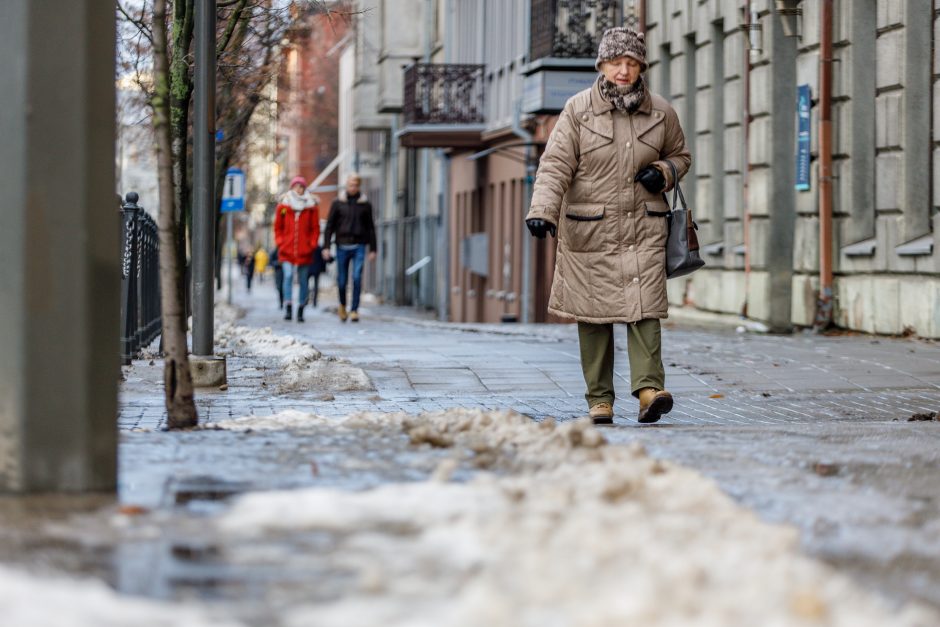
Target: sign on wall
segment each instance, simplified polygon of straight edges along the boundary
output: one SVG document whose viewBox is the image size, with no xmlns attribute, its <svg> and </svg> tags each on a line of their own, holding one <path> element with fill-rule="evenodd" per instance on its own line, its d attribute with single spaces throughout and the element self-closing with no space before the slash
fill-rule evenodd
<svg viewBox="0 0 940 627">
<path fill-rule="evenodd" d="M 798 123 L 797 127 L 796 174 L 796 189 L 800 191 L 806 191 L 810 189 L 811 113 L 811 93 L 809 84 L 798 85 L 797 104 Z"/>
</svg>

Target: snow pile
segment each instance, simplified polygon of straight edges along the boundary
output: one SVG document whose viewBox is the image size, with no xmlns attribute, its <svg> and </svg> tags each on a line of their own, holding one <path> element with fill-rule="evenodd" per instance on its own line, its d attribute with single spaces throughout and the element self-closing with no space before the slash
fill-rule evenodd
<svg viewBox="0 0 940 627">
<path fill-rule="evenodd" d="M 331 358 L 325 358 L 318 361 L 309 362 L 302 367 L 289 367 L 285 369 L 283 379 L 278 388 L 278 393 L 312 390 L 310 389 L 329 390 L 334 392 L 353 391 L 363 391 L 374 390 L 371 380 L 363 370 L 352 365 L 345 361 Z"/>
<path fill-rule="evenodd" d="M 216 340 L 219 346 L 232 350 L 237 356 L 248 355 L 273 358 L 277 359 L 281 367 L 288 369 L 299 369 L 313 361 L 320 359 L 321 355 L 314 347 L 293 337 L 274 333 L 270 327 L 258 328 L 243 327 L 224 322 L 218 325 L 216 332 Z"/>
<path fill-rule="evenodd" d="M 344 361 L 324 356 L 310 344 L 291 336 L 274 333 L 270 327 L 251 328 L 217 320 L 216 338 L 219 346 L 229 350 L 237 356 L 251 356 L 275 360 L 279 369 L 280 381 L 277 389 L 278 393 L 315 390 L 346 391 L 365 391 L 375 389 L 365 371 Z"/>
<path fill-rule="evenodd" d="M 338 535 L 331 565 L 358 574 L 358 589 L 333 603 L 285 609 L 285 625 L 449 627 L 604 626 L 644 624 L 671 627 L 832 625 L 850 627 L 936 625 L 939 618 L 926 609 L 911 607 L 896 614 L 830 568 L 799 554 L 797 533 L 789 528 L 767 525 L 726 497 L 712 482 L 682 467 L 650 459 L 640 447 L 610 446 L 589 422 L 537 424 L 513 412 L 452 411 L 418 416 L 359 414 L 339 422 L 339 428 L 354 429 L 393 425 L 404 430 L 413 442 L 453 448 L 454 458 L 443 463 L 433 481 L 390 485 L 359 493 L 320 489 L 254 494 L 242 497 L 218 523 L 221 532 L 248 540 L 262 535 L 318 530 Z M 513 469 L 512 475 L 499 477 L 484 472 L 466 484 L 445 482 L 458 461 L 472 461 L 490 456 L 490 464 Z"/>
<path fill-rule="evenodd" d="M 199 609 L 177 604 L 171 605 L 120 596 L 99 581 L 41 577 L 19 572 L 0 566 L 0 614 L 4 625 L 15 627 L 124 627 L 131 625 L 142 627 L 234 627 L 240 623 L 214 619 Z"/>
</svg>

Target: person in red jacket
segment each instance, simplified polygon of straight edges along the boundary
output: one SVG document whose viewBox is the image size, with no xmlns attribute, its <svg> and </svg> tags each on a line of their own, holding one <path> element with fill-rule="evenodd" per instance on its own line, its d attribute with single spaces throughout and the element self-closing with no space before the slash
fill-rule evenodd
<svg viewBox="0 0 940 627">
<path fill-rule="evenodd" d="M 306 190 L 307 184 L 303 176 L 297 176 L 291 182 L 291 188 L 281 199 L 275 210 L 274 235 L 279 257 L 283 270 L 283 289 L 285 309 L 285 320 L 292 320 L 292 302 L 294 276 L 297 275 L 299 286 L 297 321 L 303 322 L 303 311 L 308 295 L 308 267 L 312 259 L 313 252 L 317 248 L 320 234 L 318 199 Z"/>
</svg>

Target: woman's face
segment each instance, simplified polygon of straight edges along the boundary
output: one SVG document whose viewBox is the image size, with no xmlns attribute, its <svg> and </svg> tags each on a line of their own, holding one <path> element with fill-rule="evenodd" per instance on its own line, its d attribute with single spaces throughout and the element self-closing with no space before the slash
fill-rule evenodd
<svg viewBox="0 0 940 627">
<path fill-rule="evenodd" d="M 291 189 L 296 193 L 299 195 L 303 195 L 304 191 L 304 186 L 298 183 L 294 185 Z"/>
<path fill-rule="evenodd" d="M 641 71 L 641 67 L 640 63 L 631 57 L 623 56 L 605 62 L 601 65 L 601 69 L 607 80 L 619 86 L 625 86 L 634 84 L 640 76 Z"/>
</svg>

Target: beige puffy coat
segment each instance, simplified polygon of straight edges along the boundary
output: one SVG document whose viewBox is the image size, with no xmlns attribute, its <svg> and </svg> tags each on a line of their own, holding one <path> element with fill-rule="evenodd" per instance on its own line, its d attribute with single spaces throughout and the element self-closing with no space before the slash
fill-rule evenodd
<svg viewBox="0 0 940 627">
<path fill-rule="evenodd" d="M 665 212 L 668 208 L 661 195 L 651 193 L 634 180 L 638 171 L 653 163 L 662 170 L 669 190 L 675 183 L 666 159 L 670 160 L 682 178 L 692 163 L 675 110 L 659 95 L 648 93 L 639 110 L 631 115 L 616 110 L 601 96 L 597 83 L 589 89 L 578 93 L 568 101 L 551 134 L 538 169 L 528 218 L 539 218 L 557 225 L 558 245 L 549 312 L 564 318 L 595 323 L 626 322 L 667 317 L 665 261 L 666 217 L 647 214 Z"/>
</svg>

